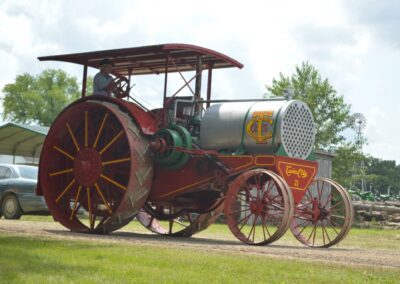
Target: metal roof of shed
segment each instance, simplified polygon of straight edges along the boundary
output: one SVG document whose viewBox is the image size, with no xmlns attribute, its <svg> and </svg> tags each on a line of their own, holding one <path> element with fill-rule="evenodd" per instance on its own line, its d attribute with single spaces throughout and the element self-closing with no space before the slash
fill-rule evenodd
<svg viewBox="0 0 400 284">
<path fill-rule="evenodd" d="M 31 157 L 39 157 L 43 143 L 49 129 L 48 127 L 34 126 L 10 122 L 0 126 L 0 154 L 5 155 L 9 155 Z"/>
</svg>

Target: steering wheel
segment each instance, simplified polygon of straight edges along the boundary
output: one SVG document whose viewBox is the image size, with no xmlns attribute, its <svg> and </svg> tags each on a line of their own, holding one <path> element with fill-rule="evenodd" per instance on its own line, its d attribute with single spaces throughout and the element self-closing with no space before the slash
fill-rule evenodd
<svg viewBox="0 0 400 284">
<path fill-rule="evenodd" d="M 129 96 L 130 87 L 129 86 L 128 80 L 124 77 L 117 77 L 115 78 L 114 78 L 111 84 L 111 90 L 117 98 L 123 98 Z"/>
</svg>

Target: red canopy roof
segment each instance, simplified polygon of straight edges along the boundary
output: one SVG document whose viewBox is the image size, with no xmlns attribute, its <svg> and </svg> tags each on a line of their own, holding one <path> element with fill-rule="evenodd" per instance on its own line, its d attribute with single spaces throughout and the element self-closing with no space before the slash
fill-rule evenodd
<svg viewBox="0 0 400 284">
<path fill-rule="evenodd" d="M 129 69 L 132 75 L 151 74 L 156 74 L 165 73 L 166 58 L 170 58 L 168 65 L 168 72 L 187 71 L 191 71 L 196 69 L 197 61 L 198 56 L 202 56 L 203 70 L 211 66 L 214 68 L 226 68 L 235 67 L 242 68 L 243 64 L 221 53 L 205 48 L 193 45 L 183 44 L 165 44 L 161 45 L 157 45 L 98 51 L 72 54 L 58 55 L 41 57 L 37 58 L 42 61 L 51 60 L 68 62 L 85 65 L 95 68 L 99 68 L 99 62 L 105 58 L 109 58 L 114 64 L 113 72 L 122 75 L 129 75 Z"/>
</svg>

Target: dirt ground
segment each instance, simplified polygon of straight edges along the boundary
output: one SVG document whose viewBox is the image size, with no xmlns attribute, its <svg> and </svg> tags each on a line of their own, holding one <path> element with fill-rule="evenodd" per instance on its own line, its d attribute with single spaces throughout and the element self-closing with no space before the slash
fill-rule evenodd
<svg viewBox="0 0 400 284">
<path fill-rule="evenodd" d="M 346 265 L 378 267 L 384 268 L 400 268 L 400 251 L 396 250 L 387 250 L 348 248 L 313 249 L 302 246 L 295 246 L 291 244 L 274 244 L 267 246 L 258 247 L 245 245 L 237 241 L 227 240 L 219 238 L 212 239 L 208 238 L 195 236 L 191 238 L 175 238 L 143 233 L 135 233 L 122 230 L 106 235 L 92 235 L 70 232 L 57 223 L 45 222 L 19 221 L 6 220 L 0 219 L 0 234 L 7 234 L 15 236 L 19 236 L 63 240 L 69 240 L 94 241 L 102 243 L 123 243 L 136 245 L 141 244 L 160 247 L 170 247 L 196 249 L 211 251 L 231 252 L 245 254 L 306 261 L 315 262 L 319 263 L 324 262 Z"/>
</svg>

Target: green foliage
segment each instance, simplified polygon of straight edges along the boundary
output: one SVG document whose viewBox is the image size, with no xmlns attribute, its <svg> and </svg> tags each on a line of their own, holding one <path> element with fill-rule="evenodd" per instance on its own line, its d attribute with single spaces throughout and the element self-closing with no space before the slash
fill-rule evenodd
<svg viewBox="0 0 400 284">
<path fill-rule="evenodd" d="M 358 151 L 358 147 L 354 144 L 349 142 L 343 144 L 335 149 L 335 153 L 337 156 L 333 159 L 332 170 L 332 178 L 338 182 L 342 185 L 347 188 L 351 188 L 354 184 L 354 180 L 361 180 L 361 170 L 359 166 L 362 159 L 366 158 Z"/>
<path fill-rule="evenodd" d="M 69 75 L 61 70 L 48 69 L 43 71 L 40 75 L 34 76 L 27 73 L 18 75 L 14 83 L 8 84 L 3 88 L 4 97 L 3 104 L 4 109 L 3 118 L 20 123 L 36 123 L 43 126 L 49 126 L 64 107 L 79 97 L 80 93 L 76 78 Z"/>
<path fill-rule="evenodd" d="M 387 194 L 389 186 L 392 196 L 393 194 L 400 195 L 400 165 L 396 165 L 396 161 L 377 159 L 379 158 L 369 157 L 366 163 L 366 180 L 368 185 L 378 194 Z"/>
<path fill-rule="evenodd" d="M 273 79 L 272 86 L 266 86 L 268 91 L 277 96 L 283 96 L 285 89 L 292 89 L 294 92 L 294 98 L 304 101 L 310 108 L 314 116 L 317 131 L 316 136 L 316 148 L 327 150 L 332 148 L 332 146 L 338 145 L 345 139 L 340 133 L 349 126 L 349 120 L 350 106 L 344 102 L 343 96 L 338 95 L 334 88 L 330 84 L 328 79 L 322 79 L 317 69 L 307 62 L 300 66 L 296 66 L 295 73 L 290 76 L 284 76 L 281 72 L 278 79 Z"/>
</svg>

